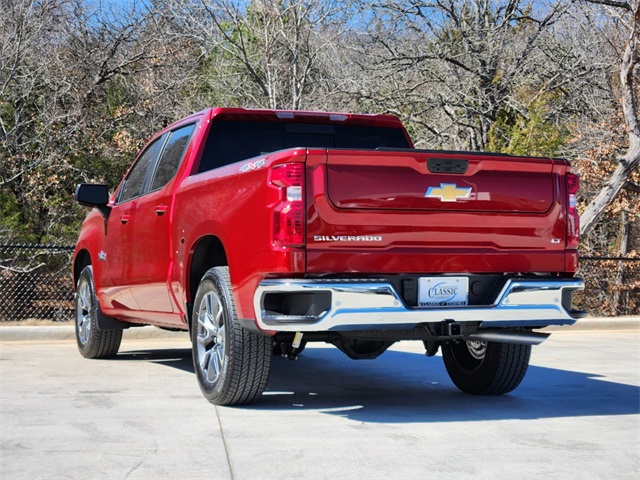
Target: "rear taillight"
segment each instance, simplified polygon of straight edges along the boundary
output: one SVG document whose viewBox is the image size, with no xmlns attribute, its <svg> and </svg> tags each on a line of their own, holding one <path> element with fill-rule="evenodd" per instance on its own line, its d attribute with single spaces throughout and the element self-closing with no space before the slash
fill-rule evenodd
<svg viewBox="0 0 640 480">
<path fill-rule="evenodd" d="M 567 184 L 567 194 L 568 198 L 567 202 L 568 208 L 567 237 L 567 241 L 566 248 L 571 249 L 577 249 L 579 242 L 580 218 L 576 205 L 576 195 L 579 189 L 579 177 L 571 173 L 566 174 Z"/>
<path fill-rule="evenodd" d="M 304 207 L 304 164 L 300 163 L 290 163 L 272 167 L 270 180 L 271 184 L 279 188 L 280 192 L 280 202 L 274 210 L 273 223 L 273 244 L 278 247 L 297 247 L 304 246 L 305 242 L 304 232 L 305 228 Z"/>
</svg>

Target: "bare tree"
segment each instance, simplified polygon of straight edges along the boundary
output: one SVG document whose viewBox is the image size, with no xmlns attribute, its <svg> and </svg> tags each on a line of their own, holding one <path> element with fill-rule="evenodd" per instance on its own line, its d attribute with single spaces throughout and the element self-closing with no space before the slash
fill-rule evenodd
<svg viewBox="0 0 640 480">
<path fill-rule="evenodd" d="M 573 5 L 572 0 L 543 3 L 530 0 L 512 0 L 501 2 L 491 2 L 484 0 L 387 0 L 374 3 L 374 8 L 378 15 L 373 18 L 369 30 L 373 43 L 365 45 L 372 61 L 369 65 L 363 63 L 363 68 L 376 72 L 380 77 L 399 81 L 399 91 L 391 85 L 379 96 L 383 102 L 395 105 L 399 114 L 405 118 L 407 111 L 411 113 L 411 120 L 421 125 L 426 135 L 425 145 L 478 150 L 502 148 L 494 145 L 496 139 L 508 146 L 512 131 L 503 131 L 498 127 L 515 125 L 517 121 L 530 122 L 535 115 L 542 115 L 542 122 L 557 123 L 559 112 L 574 108 L 572 89 L 585 89 L 586 77 L 594 72 L 602 72 L 606 66 L 600 59 L 576 56 L 570 47 L 570 40 L 563 38 L 559 31 L 568 28 L 561 23 Z"/>
<path fill-rule="evenodd" d="M 77 181 L 100 180 L 113 185 L 131 161 L 142 139 L 160 125 L 174 119 L 175 112 L 162 102 L 168 95 L 163 94 L 180 82 L 180 75 L 161 75 L 168 58 L 175 62 L 180 45 L 166 44 L 154 10 L 134 0 L 116 6 L 91 5 L 81 0 L 51 0 L 40 2 L 25 0 L 4 0 L 0 27 L 0 215 L 3 225 L 10 224 L 16 235 L 25 235 L 37 242 L 42 237 L 64 236 L 66 225 L 76 222 L 80 214 L 72 205 L 70 192 Z M 136 132 L 133 139 L 126 137 L 129 130 Z"/>
<path fill-rule="evenodd" d="M 51 85 L 46 70 L 46 66 L 38 63 L 38 57 L 45 56 L 43 45 L 46 36 L 54 36 L 59 32 L 56 20 L 60 16 L 64 3 L 55 1 L 45 2 L 41 8 L 34 8 L 32 2 L 15 0 L 3 2 L 4 11 L 0 19 L 1 48 L 0 53 L 0 99 L 3 108 L 0 117 L 0 129 L 3 161 L 0 165 L 0 186 L 8 185 L 22 175 L 29 172 L 46 160 L 41 156 L 26 156 L 26 152 L 35 140 L 46 144 L 42 131 L 34 136 L 35 125 L 45 122 L 45 128 L 52 123 L 52 109 L 63 85 Z M 49 59 L 55 62 L 59 59 L 49 52 Z"/>
<path fill-rule="evenodd" d="M 638 116 L 637 80 L 638 76 L 638 66 L 640 59 L 640 1 L 632 0 L 628 2 L 608 0 L 589 0 L 590 2 L 605 5 L 620 10 L 623 16 L 622 22 L 627 24 L 628 31 L 624 49 L 620 64 L 620 70 L 619 74 L 621 101 L 625 124 L 627 128 L 628 144 L 626 153 L 618 159 L 619 164 L 613 174 L 593 200 L 589 204 L 581 216 L 581 234 L 585 235 L 592 229 L 600 216 L 615 199 L 630 177 L 640 164 L 640 124 Z"/>
<path fill-rule="evenodd" d="M 323 79 L 322 68 L 323 53 L 340 35 L 339 25 L 343 25 L 350 12 L 349 3 L 332 0 L 313 2 L 305 0 L 254 0 L 250 2 L 239 0 L 195 0 L 190 2 L 170 2 L 166 4 L 166 10 L 176 24 L 182 26 L 182 34 L 194 39 L 202 47 L 200 80 L 208 80 L 212 101 L 228 105 L 239 104 L 246 106 L 299 109 L 304 107 L 308 98 L 316 92 Z"/>
</svg>

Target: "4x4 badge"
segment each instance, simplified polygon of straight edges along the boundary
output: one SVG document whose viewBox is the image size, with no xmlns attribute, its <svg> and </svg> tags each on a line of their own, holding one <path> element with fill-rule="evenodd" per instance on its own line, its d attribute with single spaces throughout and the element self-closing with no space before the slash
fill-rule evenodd
<svg viewBox="0 0 640 480">
<path fill-rule="evenodd" d="M 455 184 L 441 183 L 439 187 L 430 186 L 428 189 L 424 197 L 431 198 L 439 198 L 443 202 L 455 202 L 459 199 L 466 199 L 470 196 L 472 189 L 471 187 L 459 187 Z"/>
</svg>

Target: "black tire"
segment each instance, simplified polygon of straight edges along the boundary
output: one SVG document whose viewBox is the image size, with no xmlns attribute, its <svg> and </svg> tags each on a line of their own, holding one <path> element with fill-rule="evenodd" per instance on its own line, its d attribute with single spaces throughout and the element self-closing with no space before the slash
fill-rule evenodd
<svg viewBox="0 0 640 480">
<path fill-rule="evenodd" d="M 82 271 L 78 279 L 76 288 L 75 311 L 75 330 L 77 343 L 79 351 L 84 358 L 101 359 L 114 357 L 119 349 L 122 337 L 122 330 L 99 330 L 97 322 L 98 313 L 100 308 L 96 297 L 93 277 L 92 266 L 88 265 Z"/>
<path fill-rule="evenodd" d="M 488 342 L 472 342 L 458 341 L 442 344 L 442 354 L 446 369 L 453 383 L 463 392 L 478 395 L 501 395 L 512 391 L 519 386 L 525 376 L 529 362 L 531 350 L 531 345 L 512 344 Z"/>
<path fill-rule="evenodd" d="M 260 396 L 266 387 L 271 365 L 272 351 L 272 339 L 267 336 L 253 333 L 243 329 L 238 322 L 227 267 L 214 267 L 206 272 L 201 281 L 194 301 L 191 332 L 194 367 L 199 385 L 205 397 L 214 405 L 234 405 L 250 403 Z"/>
</svg>

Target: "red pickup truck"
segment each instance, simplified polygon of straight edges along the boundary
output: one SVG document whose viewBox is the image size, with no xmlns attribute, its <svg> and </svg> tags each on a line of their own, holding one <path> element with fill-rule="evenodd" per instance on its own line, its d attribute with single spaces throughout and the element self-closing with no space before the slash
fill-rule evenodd
<svg viewBox="0 0 640 480">
<path fill-rule="evenodd" d="M 160 131 L 144 148 L 112 196 L 104 185 L 80 184 L 76 190 L 76 201 L 92 208 L 82 226 L 72 264 L 76 289 L 76 328 L 79 351 L 87 358 L 106 358 L 117 354 L 124 328 L 148 324 L 191 332 L 195 373 L 205 397 L 214 404 L 241 404 L 253 401 L 265 390 L 273 354 L 280 353 L 294 359 L 310 340 L 331 343 L 353 359 L 374 359 L 398 340 L 422 340 L 428 356 L 440 350 L 450 378 L 460 390 L 474 394 L 503 394 L 518 387 L 527 369 L 531 348 L 549 335 L 531 330 L 546 326 L 573 324 L 583 313 L 572 308 L 572 292 L 583 288 L 583 280 L 573 277 L 578 267 L 578 215 L 574 202 L 579 183 L 566 160 L 471 152 L 416 150 L 401 122 L 394 116 L 214 108 L 190 116 Z"/>
</svg>

